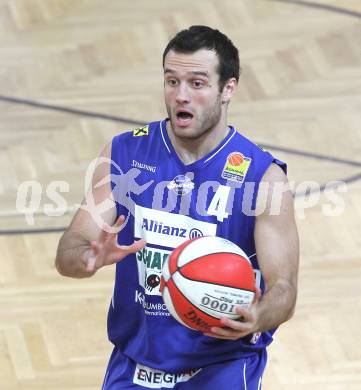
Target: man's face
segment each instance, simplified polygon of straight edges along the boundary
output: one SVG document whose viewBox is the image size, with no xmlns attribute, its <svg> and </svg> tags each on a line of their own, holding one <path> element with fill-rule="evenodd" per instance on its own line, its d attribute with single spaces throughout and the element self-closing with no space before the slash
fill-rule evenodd
<svg viewBox="0 0 361 390">
<path fill-rule="evenodd" d="M 211 131 L 216 128 L 220 121 L 222 116 L 222 95 L 219 91 L 219 76 L 217 70 L 219 62 L 218 58 L 215 52 L 207 49 L 202 49 L 192 53 L 178 53 L 172 50 L 166 55 L 164 65 L 164 88 L 165 102 L 168 114 L 174 134 L 179 138 L 188 139 L 195 139 L 206 133 Z"/>
</svg>

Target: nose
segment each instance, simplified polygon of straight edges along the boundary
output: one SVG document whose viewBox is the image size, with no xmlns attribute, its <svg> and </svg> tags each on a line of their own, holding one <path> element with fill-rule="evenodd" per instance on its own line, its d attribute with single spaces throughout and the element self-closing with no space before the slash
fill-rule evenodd
<svg viewBox="0 0 361 390">
<path fill-rule="evenodd" d="M 176 93 L 176 99 L 177 103 L 182 103 L 180 104 L 189 103 L 191 99 L 190 94 L 189 87 L 188 89 L 187 83 L 182 82 L 178 85 Z"/>
</svg>

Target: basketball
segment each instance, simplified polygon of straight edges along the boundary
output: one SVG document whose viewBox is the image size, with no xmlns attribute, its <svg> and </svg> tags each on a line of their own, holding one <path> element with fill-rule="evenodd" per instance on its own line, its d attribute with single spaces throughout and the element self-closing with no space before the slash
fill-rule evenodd
<svg viewBox="0 0 361 390">
<path fill-rule="evenodd" d="M 228 158 L 228 163 L 232 165 L 233 166 L 239 166 L 243 163 L 244 159 L 242 155 L 243 154 L 237 153 L 232 153 Z"/>
<path fill-rule="evenodd" d="M 229 240 L 218 237 L 205 236 L 189 240 L 177 247 L 163 264 L 161 282 L 161 290 L 164 302 L 172 316 L 183 325 L 202 332 L 209 332 L 212 326 L 221 326 L 220 317 L 226 317 L 236 320 L 239 316 L 235 310 L 236 306 L 249 307 L 253 300 L 256 288 L 254 272 L 250 261 L 242 249 Z"/>
</svg>

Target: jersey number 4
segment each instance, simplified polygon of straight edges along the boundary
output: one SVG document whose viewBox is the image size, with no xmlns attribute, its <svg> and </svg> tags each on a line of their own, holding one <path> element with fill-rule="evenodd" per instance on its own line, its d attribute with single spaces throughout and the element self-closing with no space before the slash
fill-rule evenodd
<svg viewBox="0 0 361 390">
<path fill-rule="evenodd" d="M 230 191 L 231 188 L 227 186 L 219 185 L 216 192 L 213 197 L 209 206 L 207 210 L 207 214 L 212 216 L 216 216 L 219 222 L 223 222 L 223 220 L 229 216 L 229 214 L 226 210 L 229 195 Z"/>
</svg>

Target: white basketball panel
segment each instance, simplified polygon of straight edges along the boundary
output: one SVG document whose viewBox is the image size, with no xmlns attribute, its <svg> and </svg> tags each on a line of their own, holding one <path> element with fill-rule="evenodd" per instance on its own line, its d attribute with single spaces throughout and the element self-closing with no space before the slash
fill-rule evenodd
<svg viewBox="0 0 361 390">
<path fill-rule="evenodd" d="M 232 242 L 223 238 L 214 236 L 206 236 L 195 240 L 191 242 L 185 247 L 181 253 L 178 258 L 178 266 L 181 267 L 195 259 L 209 254 L 222 252 L 238 254 L 246 259 L 250 262 L 247 256 L 244 251 Z"/>
<path fill-rule="evenodd" d="M 184 277 L 177 271 L 173 276 L 173 280 L 178 289 L 183 293 L 192 304 L 206 313 L 217 318 L 224 316 L 234 319 L 238 318 L 239 316 L 235 311 L 236 306 L 247 308 L 251 305 L 254 296 L 253 292 L 248 291 L 235 288 L 227 287 L 204 282 L 190 280 Z"/>
<path fill-rule="evenodd" d="M 169 269 L 169 260 L 170 256 L 169 255 L 165 261 L 164 261 L 162 269 L 162 275 L 165 281 L 168 282 L 171 277 Z"/>
</svg>

